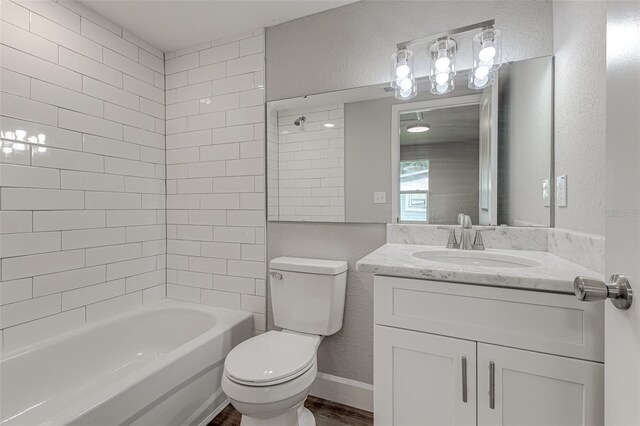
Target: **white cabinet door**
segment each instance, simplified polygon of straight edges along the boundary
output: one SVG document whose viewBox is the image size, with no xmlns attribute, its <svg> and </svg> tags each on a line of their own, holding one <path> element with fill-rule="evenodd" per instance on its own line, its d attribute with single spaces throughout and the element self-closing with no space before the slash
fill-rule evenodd
<svg viewBox="0 0 640 426">
<path fill-rule="evenodd" d="M 498 346 L 478 343 L 478 426 L 507 425 L 511 426 L 526 425 L 539 426 L 602 425 L 604 421 L 603 407 L 604 399 L 604 365 L 599 363 L 532 352 Z"/>
<path fill-rule="evenodd" d="M 376 425 L 392 426 L 453 425 L 476 425 L 476 342 L 380 326 L 375 326 L 374 339 L 374 421 Z"/>
</svg>

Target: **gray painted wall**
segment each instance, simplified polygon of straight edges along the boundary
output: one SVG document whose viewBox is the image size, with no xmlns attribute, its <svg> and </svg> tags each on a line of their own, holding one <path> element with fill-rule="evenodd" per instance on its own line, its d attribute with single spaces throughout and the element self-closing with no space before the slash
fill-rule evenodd
<svg viewBox="0 0 640 426">
<path fill-rule="evenodd" d="M 605 146 L 606 130 L 605 126 L 606 104 L 606 14 L 604 1 L 585 2 L 553 1 L 554 23 L 555 81 L 555 176 L 567 174 L 568 194 L 568 207 L 555 209 L 555 227 L 603 235 L 605 223 Z"/>
<path fill-rule="evenodd" d="M 400 8 L 398 2 L 387 1 L 357 3 L 268 28 L 266 34 L 267 100 L 274 100 L 379 83 L 388 81 L 388 60 L 399 42 L 494 18 L 497 26 L 503 30 L 504 60 L 511 61 L 553 54 L 551 5 L 548 1 L 517 1 L 457 2 L 445 1 L 403 2 Z M 319 356 L 320 371 L 368 383 L 372 383 L 372 330 L 373 324 L 372 277 L 352 273 L 348 280 L 349 298 L 343 331 L 322 343 Z M 384 225 L 270 223 L 268 227 L 268 259 L 281 255 L 310 256 L 345 258 L 351 263 L 384 243 Z M 418 55 L 416 65 L 426 71 L 426 56 Z M 462 46 L 460 56 L 470 57 L 467 46 Z M 457 67 L 464 68 L 470 65 L 460 61 Z"/>
<path fill-rule="evenodd" d="M 355 271 L 355 263 L 360 259 L 386 242 L 386 232 L 385 225 L 377 224 L 311 224 L 288 222 L 269 222 L 267 243 L 269 251 L 269 259 L 281 256 L 290 256 L 346 260 L 349 264 L 344 322 L 342 330 L 332 336 L 327 337 L 321 345 L 318 353 L 319 371 L 367 383 L 373 383 L 373 275 Z M 273 328 L 273 317 L 271 313 L 271 303 L 268 303 L 268 328 Z"/>
</svg>

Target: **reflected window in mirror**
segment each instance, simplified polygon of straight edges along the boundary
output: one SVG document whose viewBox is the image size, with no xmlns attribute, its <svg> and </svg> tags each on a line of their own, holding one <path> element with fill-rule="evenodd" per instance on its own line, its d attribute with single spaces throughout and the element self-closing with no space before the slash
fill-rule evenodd
<svg viewBox="0 0 640 426">
<path fill-rule="evenodd" d="M 420 160 L 400 161 L 400 220 L 403 222 L 410 222 L 429 223 L 429 213 L 428 209 L 429 191 L 429 161 L 425 159 L 418 159 Z"/>
</svg>

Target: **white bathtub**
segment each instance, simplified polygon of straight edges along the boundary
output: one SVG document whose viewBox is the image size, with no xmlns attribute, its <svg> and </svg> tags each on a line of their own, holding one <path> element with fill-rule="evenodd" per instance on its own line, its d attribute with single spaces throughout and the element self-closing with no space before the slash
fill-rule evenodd
<svg viewBox="0 0 640 426">
<path fill-rule="evenodd" d="M 253 317 L 247 313 L 169 300 L 164 300 L 127 313 L 82 327 L 12 352 L 3 354 L 0 363 L 0 425 L 82 425 L 101 426 L 127 424 L 166 425 L 198 424 L 207 419 L 226 399 L 220 388 L 224 359 L 232 347 L 253 335 Z"/>
</svg>

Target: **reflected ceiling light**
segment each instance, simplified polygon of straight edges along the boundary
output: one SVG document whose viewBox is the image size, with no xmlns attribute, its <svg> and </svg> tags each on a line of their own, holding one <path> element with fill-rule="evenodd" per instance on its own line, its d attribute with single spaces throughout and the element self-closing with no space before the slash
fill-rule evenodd
<svg viewBox="0 0 640 426">
<path fill-rule="evenodd" d="M 19 129 L 15 131 L 15 135 L 17 140 L 24 140 L 25 137 L 27 133 L 25 130 Z"/>
<path fill-rule="evenodd" d="M 432 42 L 429 48 L 430 69 L 431 93 L 440 95 L 451 92 L 454 87 L 453 81 L 456 74 L 455 65 L 455 57 L 457 50 L 457 44 L 455 40 L 448 36 L 444 36 Z"/>
<path fill-rule="evenodd" d="M 390 79 L 390 86 L 395 89 L 395 95 L 396 99 L 404 100 L 414 98 L 417 94 L 417 89 L 415 79 L 413 73 L 413 68 L 414 64 L 413 59 L 413 52 L 405 48 L 399 48 L 397 52 L 393 54 L 391 58 Z"/>
<path fill-rule="evenodd" d="M 407 126 L 407 131 L 411 133 L 421 133 L 430 130 L 430 126 L 422 124 L 419 124 L 415 125 Z"/>
<path fill-rule="evenodd" d="M 324 127 L 329 128 L 333 128 L 334 126 L 334 124 L 332 123 L 326 123 L 325 122 Z"/>
</svg>

